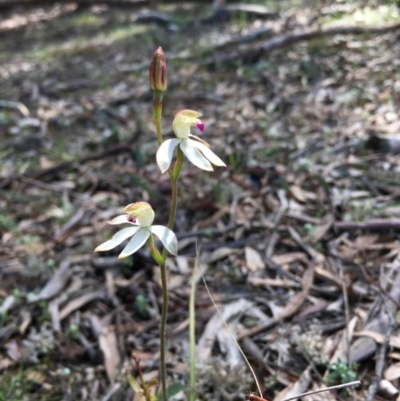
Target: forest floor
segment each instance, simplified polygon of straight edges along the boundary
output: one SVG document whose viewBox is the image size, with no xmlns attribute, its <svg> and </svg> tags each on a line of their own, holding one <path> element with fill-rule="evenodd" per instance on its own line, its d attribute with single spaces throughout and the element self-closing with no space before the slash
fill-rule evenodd
<svg viewBox="0 0 400 401">
<path fill-rule="evenodd" d="M 307 400 L 395 400 L 400 383 L 400 314 L 400 29 L 352 34 L 315 35 L 272 50 L 260 50 L 272 36 L 344 26 L 387 27 L 400 21 L 394 1 L 363 8 L 355 2 L 319 6 L 307 1 L 298 6 L 287 3 L 274 18 L 251 17 L 240 11 L 224 21 L 207 19 L 212 12 L 208 4 L 165 5 L 159 8 L 170 20 L 160 24 L 142 10 L 95 6 L 81 10 L 72 5 L 10 10 L 0 14 L 0 400 L 127 400 L 135 398 L 127 377 L 138 374 L 131 353 L 139 358 L 147 381 L 159 376 L 158 330 L 162 297 L 159 271 L 144 248 L 124 262 L 117 259 L 120 249 L 99 254 L 92 251 L 117 230 L 106 222 L 119 214 L 127 204 L 144 199 L 156 210 L 156 224 L 167 224 L 171 189 L 168 174 L 161 175 L 155 160 L 157 141 L 152 114 L 152 95 L 148 81 L 148 67 L 156 47 L 163 46 L 168 66 L 168 89 L 164 96 L 164 137 L 171 138 L 173 117 L 181 108 L 201 111 L 206 132 L 199 134 L 228 165 L 211 173 L 198 170 L 185 159 L 180 179 L 178 211 L 174 230 L 179 240 L 179 257 L 169 257 L 168 381 L 188 386 L 189 367 L 188 302 L 197 246 L 200 250 L 200 266 L 215 301 L 257 373 L 265 398 L 279 400 L 328 386 L 360 379 L 362 385 L 338 392 L 311 395 Z M 201 400 L 243 400 L 256 389 L 253 378 L 219 318 L 199 275 L 196 298 L 197 390 Z M 175 399 L 186 399 L 182 391 Z"/>
</svg>

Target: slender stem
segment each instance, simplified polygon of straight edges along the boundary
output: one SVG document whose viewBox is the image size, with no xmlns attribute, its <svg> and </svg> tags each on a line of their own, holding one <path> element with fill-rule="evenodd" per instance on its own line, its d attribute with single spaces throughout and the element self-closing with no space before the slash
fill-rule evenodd
<svg viewBox="0 0 400 401">
<path fill-rule="evenodd" d="M 167 388 L 166 354 L 166 329 L 168 309 L 168 293 L 167 276 L 165 260 L 166 260 L 166 251 L 164 248 L 161 258 L 163 262 L 160 264 L 162 288 L 162 297 L 163 297 L 161 318 L 160 327 L 160 370 L 161 388 L 163 401 L 168 401 Z M 162 143 L 162 131 L 161 126 L 162 104 L 162 92 L 154 91 L 153 94 L 153 114 L 156 127 L 157 138 L 159 147 Z M 169 173 L 171 178 L 172 180 L 172 173 Z M 172 209 L 171 208 L 170 217 L 171 218 Z M 175 209 L 176 211 L 176 204 Z"/>
<path fill-rule="evenodd" d="M 171 180 L 172 190 L 172 196 L 170 212 L 168 223 L 168 228 L 173 229 L 176 214 L 178 198 L 178 179 L 180 171 L 182 166 L 183 160 L 183 154 L 182 150 L 178 147 L 177 159 L 174 168 L 172 172 L 170 170 L 169 172 Z M 166 248 L 164 248 L 162 253 L 162 257 L 165 262 L 167 254 Z"/>
<path fill-rule="evenodd" d="M 196 393 L 195 389 L 196 385 L 196 364 L 195 366 L 196 358 L 196 353 L 195 330 L 195 300 L 196 286 L 197 274 L 199 259 L 198 255 L 197 255 L 192 275 L 192 278 L 189 305 L 189 327 L 190 349 L 190 395 L 189 397 L 190 401 L 196 401 Z"/>
<path fill-rule="evenodd" d="M 167 388 L 166 355 L 166 330 L 168 307 L 168 297 L 167 274 L 165 261 L 167 256 L 167 251 L 165 247 L 161 255 L 163 263 L 160 263 L 162 287 L 162 294 L 163 298 L 161 318 L 160 329 L 160 358 L 161 384 L 163 399 L 164 401 L 168 401 Z M 170 169 L 168 172 L 171 179 L 172 189 L 172 196 L 170 213 L 168 223 L 168 228 L 173 229 L 174 222 L 177 208 L 178 194 L 178 179 L 181 169 L 183 161 L 183 153 L 179 147 L 178 149 L 177 160 L 173 170 Z M 161 120 L 162 104 L 162 92 L 160 93 L 154 92 L 153 101 L 153 111 L 156 128 L 158 143 L 160 146 L 162 142 Z"/>
<path fill-rule="evenodd" d="M 163 92 L 155 91 L 153 93 L 153 114 L 156 127 L 157 138 L 159 147 L 162 143 L 162 137 L 161 122 L 162 108 L 162 104 Z"/>
<path fill-rule="evenodd" d="M 164 247 L 162 254 L 162 259 L 164 262 L 160 265 L 161 271 L 161 275 L 163 298 L 160 329 L 160 349 L 161 371 L 161 381 L 163 397 L 164 401 L 168 400 L 167 394 L 166 377 L 166 324 L 168 308 L 168 298 L 167 275 L 165 262 L 167 255 L 167 251 Z M 173 229 L 174 222 L 177 208 L 178 194 L 178 178 L 180 170 L 182 166 L 183 158 L 183 152 L 179 149 L 176 163 L 174 169 L 170 174 L 172 187 L 172 196 L 170 213 L 168 223 L 168 228 Z"/>
<path fill-rule="evenodd" d="M 165 262 L 160 265 L 161 270 L 162 292 L 163 299 L 160 329 L 160 346 L 161 378 L 161 383 L 163 399 L 164 401 L 168 401 L 167 390 L 166 356 L 166 329 L 168 306 L 168 296 L 167 279 L 166 266 Z"/>
</svg>

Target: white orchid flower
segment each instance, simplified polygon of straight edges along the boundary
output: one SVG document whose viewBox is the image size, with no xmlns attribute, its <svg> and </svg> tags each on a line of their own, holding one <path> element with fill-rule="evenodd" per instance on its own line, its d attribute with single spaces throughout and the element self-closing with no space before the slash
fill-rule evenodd
<svg viewBox="0 0 400 401">
<path fill-rule="evenodd" d="M 208 171 L 214 171 L 211 163 L 217 166 L 227 166 L 224 162 L 210 150 L 210 145 L 196 136 L 190 133 L 190 126 L 196 126 L 202 133 L 204 130 L 204 124 L 198 118 L 201 114 L 192 110 L 182 110 L 176 114 L 173 123 L 173 130 L 177 138 L 169 139 L 162 143 L 158 150 L 156 155 L 157 163 L 162 173 L 168 170 L 171 164 L 174 150 L 178 145 L 190 162 L 201 169 Z"/>
<path fill-rule="evenodd" d="M 132 237 L 121 253 L 118 258 L 122 259 L 127 257 L 141 248 L 152 234 L 156 235 L 160 240 L 166 249 L 173 255 L 177 255 L 177 247 L 178 245 L 176 236 L 172 230 L 164 226 L 158 225 L 152 225 L 155 215 L 153 210 L 147 202 L 138 202 L 127 205 L 124 210 L 124 215 L 117 216 L 108 223 L 113 225 L 127 223 L 133 226 L 120 230 L 109 240 L 98 246 L 94 252 L 108 251 L 116 247 L 130 237 Z"/>
</svg>

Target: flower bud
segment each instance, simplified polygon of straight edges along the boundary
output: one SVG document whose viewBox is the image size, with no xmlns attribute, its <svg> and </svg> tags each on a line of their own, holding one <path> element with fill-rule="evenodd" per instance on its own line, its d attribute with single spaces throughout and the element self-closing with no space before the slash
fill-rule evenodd
<svg viewBox="0 0 400 401">
<path fill-rule="evenodd" d="M 150 85 L 153 91 L 158 91 L 162 92 L 166 90 L 167 86 L 166 73 L 166 63 L 164 53 L 161 47 L 160 46 L 154 53 L 150 67 L 149 71 L 149 75 Z"/>
</svg>

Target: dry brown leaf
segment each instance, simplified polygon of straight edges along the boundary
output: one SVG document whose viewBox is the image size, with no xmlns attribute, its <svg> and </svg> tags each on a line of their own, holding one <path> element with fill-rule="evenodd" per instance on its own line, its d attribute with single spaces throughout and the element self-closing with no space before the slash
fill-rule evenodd
<svg viewBox="0 0 400 401">
<path fill-rule="evenodd" d="M 302 393 L 306 392 L 311 382 L 311 376 L 310 372 L 311 368 L 309 366 L 300 376 L 297 381 L 291 384 L 280 392 L 272 401 L 281 401 L 295 396 Z M 297 401 L 297 398 L 293 400 L 293 401 Z"/>
<path fill-rule="evenodd" d="M 87 202 L 81 206 L 69 220 L 61 229 L 55 239 L 56 242 L 59 243 L 64 241 L 78 229 L 82 222 L 86 214 L 95 207 L 91 202 Z"/>
<path fill-rule="evenodd" d="M 317 265 L 315 268 L 315 274 L 320 277 L 321 277 L 330 281 L 340 288 L 342 288 L 342 283 L 339 277 L 336 276 L 328 270 L 321 265 Z"/>
<path fill-rule="evenodd" d="M 372 249 L 374 244 L 379 237 L 375 235 L 364 235 L 360 236 L 353 242 L 345 240 L 345 244 L 340 247 L 339 252 L 341 257 L 345 259 L 351 259 L 360 252 Z"/>
<path fill-rule="evenodd" d="M 386 369 L 384 373 L 384 378 L 389 381 L 393 381 L 398 379 L 399 377 L 400 379 L 400 362 L 393 364 Z"/>
<path fill-rule="evenodd" d="M 316 243 L 322 240 L 324 236 L 328 233 L 332 226 L 334 221 L 333 215 L 329 215 L 324 219 L 324 223 L 320 225 L 316 226 L 315 225 L 314 232 L 312 238 L 312 243 Z"/>
<path fill-rule="evenodd" d="M 299 186 L 295 185 L 291 185 L 289 188 L 289 190 L 290 192 L 297 201 L 304 203 L 307 201 L 307 198 L 303 191 Z"/>
<path fill-rule="evenodd" d="M 22 319 L 21 323 L 19 327 L 19 333 L 23 335 L 26 331 L 30 325 L 32 321 L 32 315 L 30 311 L 26 309 L 23 309 L 20 314 Z"/>
<path fill-rule="evenodd" d="M 227 326 L 229 327 L 230 333 L 228 331 L 225 327 L 222 328 L 217 332 L 216 337 L 217 337 L 219 346 L 223 355 L 225 355 L 227 361 L 230 367 L 235 367 L 243 365 L 244 361 L 240 352 L 234 340 L 232 339 L 231 334 L 236 338 L 236 334 L 238 327 L 238 321 L 240 316 L 238 314 L 235 318 L 231 319 Z"/>
<path fill-rule="evenodd" d="M 298 234 L 298 233 L 292 226 L 288 226 L 288 230 L 290 234 L 297 244 L 303 248 L 312 259 L 319 263 L 322 263 L 325 259 L 324 255 L 321 253 L 317 251 L 311 246 L 303 241 L 302 237 Z"/>
<path fill-rule="evenodd" d="M 381 344 L 384 342 L 385 335 L 374 331 L 366 330 L 361 330 L 363 331 L 355 332 L 354 335 L 360 337 L 366 336 L 372 338 L 376 343 Z M 389 344 L 390 346 L 395 348 L 400 349 L 400 337 L 396 336 L 391 336 L 389 340 Z"/>
<path fill-rule="evenodd" d="M 1 359 L 0 360 L 0 372 L 9 368 L 19 363 L 17 362 L 19 361 L 15 361 L 8 358 L 3 358 Z"/>
<path fill-rule="evenodd" d="M 204 363 L 208 361 L 211 356 L 211 353 L 217 333 L 221 330 L 225 330 L 224 324 L 218 312 L 215 312 L 207 324 L 200 339 L 196 348 L 197 356 L 197 361 L 200 363 Z M 221 311 L 224 320 L 228 323 L 233 318 L 241 314 L 253 305 L 251 302 L 242 298 L 229 304 L 225 305 Z"/>
<path fill-rule="evenodd" d="M 365 333 L 368 333 L 372 331 L 373 335 L 364 335 L 356 340 L 351 346 L 350 351 L 350 363 L 357 362 L 366 358 L 374 354 L 377 348 L 376 341 L 377 337 L 375 333 L 378 332 L 385 333 L 389 324 L 389 322 L 387 314 L 383 314 L 381 313 L 378 317 L 374 319 L 367 323 Z"/>
<path fill-rule="evenodd" d="M 307 261 L 307 257 L 305 253 L 303 252 L 290 252 L 292 253 L 287 253 L 279 255 L 274 255 L 272 258 L 273 262 L 277 264 L 278 265 L 286 265 L 298 260 L 303 261 Z"/>
<path fill-rule="evenodd" d="M 237 252 L 231 248 L 227 247 L 221 247 L 216 250 L 209 255 L 205 255 L 201 258 L 203 263 L 213 263 L 217 261 L 225 258 Z"/>
<path fill-rule="evenodd" d="M 99 345 L 104 357 L 105 368 L 110 382 L 113 382 L 118 372 L 121 363 L 121 359 L 118 347 L 118 341 L 113 326 L 107 326 L 102 329 L 99 338 Z"/>
<path fill-rule="evenodd" d="M 298 293 L 291 297 L 285 307 L 281 312 L 274 320 L 282 320 L 294 315 L 301 307 L 308 295 L 313 282 L 314 274 L 314 263 L 310 263 L 308 267 L 304 273 L 302 280 L 302 290 Z"/>
<path fill-rule="evenodd" d="M 83 295 L 79 297 L 74 299 L 70 302 L 60 311 L 59 316 L 59 320 L 61 321 L 74 311 L 80 308 L 90 302 L 96 299 L 105 292 L 101 288 L 101 290 L 97 290 Z"/>
<path fill-rule="evenodd" d="M 358 238 L 354 241 L 354 245 L 359 251 L 368 250 L 369 250 L 376 241 L 378 240 L 379 236 L 377 235 L 364 235 L 357 237 Z"/>
<path fill-rule="evenodd" d="M 245 246 L 245 259 L 247 268 L 251 271 L 256 271 L 264 268 L 265 266 L 264 262 L 261 257 L 259 253 L 259 252 L 252 248 L 247 246 L 246 248 Z"/>
<path fill-rule="evenodd" d="M 16 297 L 15 299 L 14 295 L 8 295 L 2 304 L 0 308 L 0 313 L 5 313 L 12 309 L 16 303 Z"/>
<path fill-rule="evenodd" d="M 248 277 L 247 282 L 252 285 L 255 286 L 264 286 L 268 287 L 270 286 L 274 287 L 293 288 L 300 288 L 301 286 L 299 283 L 290 281 L 287 279 L 276 279 L 266 278 L 252 277 Z"/>
<path fill-rule="evenodd" d="M 350 321 L 343 331 L 340 341 L 334 354 L 330 360 L 330 364 L 336 363 L 339 359 L 343 361 L 348 363 L 349 349 L 354 332 L 355 327 L 358 321 L 358 317 L 354 316 Z"/>
<path fill-rule="evenodd" d="M 67 283 L 72 273 L 70 268 L 71 262 L 71 257 L 66 257 L 62 262 L 59 267 L 51 278 L 40 292 L 40 293 L 33 297 L 29 301 L 30 303 L 39 301 L 40 300 L 47 300 L 59 294 Z"/>
<path fill-rule="evenodd" d="M 399 360 L 400 362 L 400 352 L 390 352 L 388 355 L 388 357 L 395 360 Z"/>
</svg>

